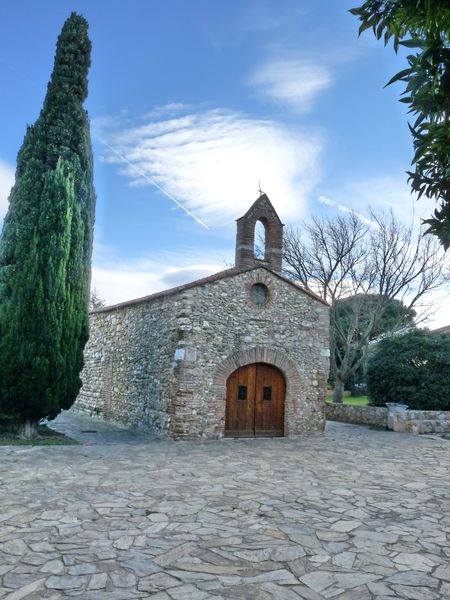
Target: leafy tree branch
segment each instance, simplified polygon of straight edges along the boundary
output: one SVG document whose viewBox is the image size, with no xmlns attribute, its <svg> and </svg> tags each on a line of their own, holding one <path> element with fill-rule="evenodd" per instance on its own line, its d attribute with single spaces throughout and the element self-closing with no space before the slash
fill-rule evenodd
<svg viewBox="0 0 450 600">
<path fill-rule="evenodd" d="M 407 56 L 408 67 L 395 74 L 387 85 L 400 81 L 406 85 L 400 101 L 408 105 L 409 111 L 415 119 L 409 126 L 413 138 L 414 152 L 412 163 L 414 170 L 407 172 L 412 191 L 435 202 L 436 207 L 431 218 L 424 220 L 428 227 L 427 232 L 436 235 L 446 249 L 450 247 L 450 5 L 448 0 L 368 0 L 360 6 L 349 11 L 361 21 L 359 33 L 371 28 L 377 39 L 383 39 L 386 46 L 391 40 L 396 53 L 400 46 L 415 51 Z"/>
</svg>

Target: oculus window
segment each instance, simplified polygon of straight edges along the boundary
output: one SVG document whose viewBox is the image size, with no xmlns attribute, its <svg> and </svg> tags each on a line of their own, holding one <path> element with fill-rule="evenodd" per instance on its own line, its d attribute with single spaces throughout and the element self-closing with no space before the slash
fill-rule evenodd
<svg viewBox="0 0 450 600">
<path fill-rule="evenodd" d="M 250 294 L 251 301 L 257 306 L 261 307 L 267 304 L 269 297 L 269 291 L 266 285 L 260 283 L 256 283 L 251 287 Z"/>
</svg>

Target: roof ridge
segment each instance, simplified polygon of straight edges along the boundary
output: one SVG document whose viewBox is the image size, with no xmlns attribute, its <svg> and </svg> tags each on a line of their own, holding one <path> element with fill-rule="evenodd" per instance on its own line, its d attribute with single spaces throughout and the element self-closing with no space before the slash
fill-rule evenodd
<svg viewBox="0 0 450 600">
<path fill-rule="evenodd" d="M 256 265 L 245 269 L 239 269 L 235 267 L 229 268 L 211 275 L 171 288 L 159 291 L 149 295 L 94 309 L 89 313 L 95 314 L 114 310 L 158 299 L 164 297 L 175 295 L 189 289 L 224 279 L 231 276 L 252 271 L 258 269 L 264 269 L 295 288 L 297 290 L 306 294 L 325 305 L 330 306 L 327 302 L 314 293 L 264 265 Z"/>
</svg>

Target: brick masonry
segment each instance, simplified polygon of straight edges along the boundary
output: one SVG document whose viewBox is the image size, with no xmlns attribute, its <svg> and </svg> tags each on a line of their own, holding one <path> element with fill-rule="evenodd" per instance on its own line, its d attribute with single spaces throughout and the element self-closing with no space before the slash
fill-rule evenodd
<svg viewBox="0 0 450 600">
<path fill-rule="evenodd" d="M 250 208 L 245 215 L 237 220 L 236 247 L 236 256 L 235 263 L 237 268 L 242 269 L 248 268 L 254 266 L 256 261 L 276 272 L 280 273 L 282 269 L 283 226 L 270 201 L 266 195 L 262 194 L 258 199 Z M 265 233 L 265 252 L 263 260 L 255 261 L 254 251 L 255 237 L 255 227 L 258 220 L 263 224 Z"/>
</svg>

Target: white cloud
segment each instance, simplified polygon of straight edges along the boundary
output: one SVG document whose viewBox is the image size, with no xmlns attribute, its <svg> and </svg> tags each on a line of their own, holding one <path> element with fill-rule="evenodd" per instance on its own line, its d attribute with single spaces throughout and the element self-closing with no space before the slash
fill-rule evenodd
<svg viewBox="0 0 450 600">
<path fill-rule="evenodd" d="M 260 66 L 248 80 L 249 84 L 257 87 L 258 91 L 271 100 L 279 102 L 298 112 L 305 113 L 312 109 L 315 100 L 320 93 L 332 84 L 332 76 L 330 70 L 322 64 L 306 59 L 272 59 Z"/>
<path fill-rule="evenodd" d="M 310 11 L 310 7 L 305 5 L 305 3 L 301 6 L 291 6 L 287 9 L 280 4 L 274 5 L 264 0 L 259 0 L 254 4 L 243 3 L 244 13 L 239 17 L 238 29 L 246 32 L 256 32 L 265 34 L 284 25 L 291 25 L 299 20 Z"/>
<path fill-rule="evenodd" d="M 322 195 L 318 197 L 320 203 L 329 207 L 336 208 L 339 212 L 350 213 L 356 214 L 360 221 L 364 223 L 370 227 L 377 227 L 376 222 L 369 218 L 365 216 L 361 213 L 350 207 L 340 204 L 336 201 Z"/>
<path fill-rule="evenodd" d="M 348 202 L 356 207 L 361 206 L 377 208 L 383 210 L 388 210 L 392 208 L 395 214 L 405 222 L 411 222 L 412 219 L 423 217 L 427 207 L 423 201 L 417 202 L 415 196 L 411 194 L 406 174 L 394 177 L 388 175 L 376 177 L 360 181 L 356 181 L 349 185 L 346 191 L 346 195 Z"/>
<path fill-rule="evenodd" d="M 317 133 L 293 131 L 275 121 L 250 118 L 238 112 L 216 109 L 187 114 L 164 120 L 153 120 L 140 127 L 120 129 L 103 128 L 98 138 L 110 147 L 106 161 L 121 165 L 121 173 L 130 178 L 131 185 L 149 185 L 149 177 L 208 225 L 219 226 L 240 216 L 257 196 L 258 181 L 272 200 L 282 219 L 293 222 L 302 215 L 306 199 L 319 179 L 319 160 L 322 144 Z"/>
<path fill-rule="evenodd" d="M 336 191 L 332 198 L 321 195 L 318 200 L 323 205 L 343 213 L 355 212 L 363 222 L 372 227 L 377 225 L 370 219 L 369 207 L 378 212 L 392 209 L 396 217 L 403 221 L 407 226 L 412 225 L 417 231 L 421 224 L 421 219 L 427 217 L 431 212 L 432 208 L 426 200 L 417 201 L 410 191 L 406 181 L 400 178 L 386 175 L 375 178 L 353 182 L 343 186 L 341 191 Z M 450 286 L 448 284 L 426 294 L 419 305 L 415 306 L 421 326 L 433 329 L 450 324 Z M 450 268 L 450 255 L 446 259 L 447 268 Z"/>
<path fill-rule="evenodd" d="M 400 176 L 382 175 L 382 176 L 367 178 L 344 183 L 337 189 L 320 196 L 319 200 L 322 204 L 337 208 L 341 212 L 355 211 L 359 214 L 367 213 L 369 208 L 379 211 L 388 211 L 392 209 L 395 215 L 406 224 L 419 224 L 421 218 L 425 218 L 431 214 L 433 207 L 426 199 L 417 200 L 411 192 L 405 176 Z"/>
<path fill-rule="evenodd" d="M 426 317 L 424 321 L 419 325 L 422 327 L 427 327 L 430 329 L 436 329 L 445 326 L 450 325 L 450 305 L 449 301 L 450 291 L 450 286 L 448 285 L 427 293 L 423 300 L 423 305 L 416 308 L 419 319 Z"/>
<path fill-rule="evenodd" d="M 100 296 L 108 305 L 144 296 L 180 285 L 213 274 L 228 267 L 217 252 L 201 254 L 181 249 L 179 253 L 167 254 L 161 254 L 152 259 L 126 260 L 119 260 L 105 247 L 98 248 L 96 244 L 91 287 L 97 290 Z"/>
<path fill-rule="evenodd" d="M 164 117 L 171 117 L 191 109 L 191 105 L 179 102 L 172 102 L 163 105 L 157 106 L 152 110 L 143 116 L 144 119 L 152 119 Z"/>
<path fill-rule="evenodd" d="M 12 187 L 14 183 L 14 175 L 15 177 L 14 169 L 8 164 L 0 160 L 0 223 L 5 215 L 7 211 L 8 205 L 8 198 Z"/>
</svg>

